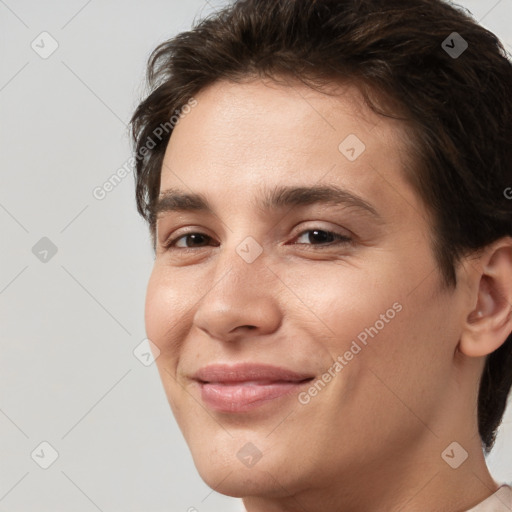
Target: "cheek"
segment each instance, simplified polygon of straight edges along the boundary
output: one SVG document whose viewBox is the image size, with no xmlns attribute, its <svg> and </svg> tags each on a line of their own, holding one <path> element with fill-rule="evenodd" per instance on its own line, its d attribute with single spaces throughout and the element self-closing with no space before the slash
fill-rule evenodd
<svg viewBox="0 0 512 512">
<path fill-rule="evenodd" d="M 186 297 L 176 286 L 171 286 L 171 279 L 156 266 L 152 273 L 147 286 L 145 305 L 145 318 L 146 332 L 149 339 L 158 346 L 161 352 L 159 359 L 165 360 L 176 355 L 179 338 L 187 327 L 186 323 L 188 307 Z"/>
<path fill-rule="evenodd" d="M 415 268 L 409 277 L 402 267 L 390 264 L 386 267 L 380 266 L 354 268 L 348 265 L 338 266 L 327 273 L 324 268 L 311 266 L 300 278 L 289 275 L 290 279 L 287 283 L 296 295 L 290 295 L 289 314 L 295 310 L 294 318 L 310 333 L 309 340 L 316 345 L 315 353 L 328 352 L 332 361 L 343 355 L 348 363 L 344 374 L 351 377 L 347 385 L 358 387 L 357 379 L 369 379 L 378 387 L 383 385 L 368 371 L 359 372 L 364 368 L 372 369 L 394 389 L 393 383 L 406 393 L 415 394 L 415 388 L 425 383 L 442 381 L 449 369 L 450 355 L 456 343 L 456 337 L 448 331 L 450 311 L 449 301 L 442 297 L 433 297 L 435 284 L 434 276 L 411 294 L 411 283 L 416 275 L 421 275 Z M 359 389 L 368 389 L 370 394 L 376 390 L 368 382 Z M 339 380 L 335 386 L 346 385 Z"/>
<path fill-rule="evenodd" d="M 183 294 L 179 294 L 175 286 L 171 286 L 169 277 L 156 265 L 149 280 L 146 293 L 145 310 L 145 321 L 147 337 L 157 346 L 160 352 L 155 362 L 171 409 L 176 418 L 182 418 L 180 403 L 178 399 L 180 388 L 176 381 L 176 369 L 180 354 L 181 341 L 185 336 L 185 329 L 189 329 L 184 323 L 185 310 Z"/>
<path fill-rule="evenodd" d="M 358 339 L 362 342 L 390 329 L 390 325 L 398 321 L 402 313 L 402 294 L 399 286 L 392 286 L 400 280 L 389 277 L 390 269 L 372 267 L 370 270 L 343 262 L 328 266 L 324 263 L 316 265 L 310 265 L 302 271 L 298 269 L 289 272 L 285 280 L 287 287 L 292 293 L 287 293 L 287 313 L 297 318 L 298 322 L 312 331 L 311 340 L 328 345 L 333 356 L 346 351 L 352 340 Z M 324 333 L 328 336 L 314 336 L 316 330 L 317 334 Z"/>
<path fill-rule="evenodd" d="M 155 270 L 153 270 L 146 290 L 145 309 L 145 318 L 146 332 L 149 339 L 150 339 L 158 345 L 161 350 L 161 347 L 159 342 L 162 338 L 163 333 L 166 327 L 165 322 L 165 311 L 168 309 L 165 303 L 166 298 L 165 296 L 164 289 L 158 285 L 158 281 Z"/>
<path fill-rule="evenodd" d="M 368 369 L 359 376 L 366 382 L 360 384 L 356 403 L 370 405 L 366 410 L 367 417 L 372 417 L 380 424 L 399 429 L 398 424 L 408 425 L 412 430 L 417 429 L 422 430 L 421 422 L 416 424 L 417 418 L 426 419 L 433 415 L 445 390 L 449 387 L 452 368 L 453 351 L 457 341 L 457 335 L 450 317 L 450 306 L 449 301 L 440 297 L 432 298 L 431 283 L 425 283 L 425 287 L 417 290 L 412 294 L 403 294 L 398 298 L 402 309 L 374 336 L 368 336 L 367 344 L 360 354 L 364 357 L 359 361 Z M 372 323 L 377 330 L 383 324 Z M 392 294 L 388 296 L 391 300 L 396 296 Z"/>
</svg>

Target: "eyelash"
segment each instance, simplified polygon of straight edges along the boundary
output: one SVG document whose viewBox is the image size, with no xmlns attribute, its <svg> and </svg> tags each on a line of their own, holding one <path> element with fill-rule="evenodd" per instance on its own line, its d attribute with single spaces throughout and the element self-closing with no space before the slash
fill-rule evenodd
<svg viewBox="0 0 512 512">
<path fill-rule="evenodd" d="M 335 240 L 335 241 L 322 244 L 309 244 L 299 243 L 294 245 L 310 246 L 321 250 L 327 248 L 340 245 L 346 245 L 354 243 L 352 238 L 351 238 L 333 231 L 315 228 L 311 228 L 302 231 L 294 238 L 299 238 L 309 232 L 318 232 L 325 233 L 332 236 Z M 185 252 L 194 251 L 198 249 L 202 249 L 206 246 L 192 247 L 176 247 L 175 244 L 181 239 L 193 235 L 200 235 L 210 240 L 213 239 L 210 236 L 200 232 L 190 232 L 178 236 L 168 240 L 163 244 L 164 250 L 178 250 Z"/>
</svg>

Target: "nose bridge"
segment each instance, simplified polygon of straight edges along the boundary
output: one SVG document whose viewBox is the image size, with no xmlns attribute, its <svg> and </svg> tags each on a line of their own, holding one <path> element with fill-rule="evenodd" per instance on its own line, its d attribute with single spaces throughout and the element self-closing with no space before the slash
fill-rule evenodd
<svg viewBox="0 0 512 512">
<path fill-rule="evenodd" d="M 274 288 L 270 282 L 273 275 L 265 265 L 265 257 L 263 248 L 253 237 L 244 237 L 241 241 L 233 242 L 228 241 L 215 257 L 210 290 L 204 294 L 197 307 L 195 318 L 196 325 L 211 336 L 221 339 L 226 339 L 240 332 L 236 327 L 246 327 L 257 328 L 260 333 L 267 333 L 277 329 L 280 323 L 280 309 L 273 292 Z M 233 235 L 231 240 L 236 239 Z"/>
<path fill-rule="evenodd" d="M 265 288 L 268 292 L 268 284 L 262 287 L 263 283 L 268 283 L 268 275 L 269 271 L 265 265 L 265 255 L 263 246 L 251 235 L 243 237 L 240 242 L 240 237 L 234 242 L 228 241 L 217 256 L 216 267 L 214 271 L 214 282 L 218 282 L 219 279 L 224 282 L 224 286 L 233 286 L 240 291 L 241 295 L 249 286 L 252 293 L 257 293 L 258 288 Z M 231 239 L 235 239 L 234 235 Z"/>
</svg>

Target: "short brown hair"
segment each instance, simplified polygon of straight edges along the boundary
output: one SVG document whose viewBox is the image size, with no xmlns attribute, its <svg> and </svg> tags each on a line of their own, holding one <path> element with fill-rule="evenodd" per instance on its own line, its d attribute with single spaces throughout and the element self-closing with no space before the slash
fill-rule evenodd
<svg viewBox="0 0 512 512">
<path fill-rule="evenodd" d="M 148 61 L 149 95 L 137 108 L 131 120 L 136 162 L 136 194 L 138 211 L 148 221 L 154 239 L 156 221 L 153 210 L 159 191 L 164 153 L 172 131 L 168 120 L 203 88 L 221 79 L 239 81 L 249 78 L 289 76 L 315 87 L 337 82 L 356 84 L 369 107 L 379 114 L 401 120 L 410 127 L 408 178 L 432 215 L 432 247 L 445 285 L 456 287 L 456 266 L 462 257 L 486 246 L 499 238 L 512 235 L 512 202 L 504 192 L 512 183 L 512 65 L 504 48 L 496 36 L 481 26 L 463 9 L 439 0 L 239 0 L 197 23 L 192 30 L 181 33 L 156 48 Z M 487 357 L 481 380 L 478 401 L 479 432 L 486 454 L 490 451 L 503 416 L 512 382 L 512 333 L 503 345 Z M 455 55 L 448 50 L 468 43 L 463 54 Z M 164 134 L 157 131 L 159 126 L 168 126 Z"/>
</svg>

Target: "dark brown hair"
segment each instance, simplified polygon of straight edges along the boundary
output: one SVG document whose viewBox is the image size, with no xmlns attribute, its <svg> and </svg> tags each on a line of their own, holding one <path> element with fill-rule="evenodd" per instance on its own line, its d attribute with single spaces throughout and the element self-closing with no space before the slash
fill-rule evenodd
<svg viewBox="0 0 512 512">
<path fill-rule="evenodd" d="M 174 126 L 172 116 L 178 121 L 188 101 L 204 88 L 218 80 L 240 81 L 260 77 L 293 77 L 315 88 L 338 82 L 356 84 L 369 107 L 381 115 L 401 120 L 409 129 L 407 178 L 427 206 L 432 218 L 432 246 L 445 286 L 456 287 L 456 267 L 461 258 L 504 236 L 512 236 L 512 200 L 506 198 L 505 190 L 512 185 L 512 66 L 505 50 L 495 35 L 481 26 L 462 8 L 437 0 L 239 0 L 195 24 L 192 30 L 181 33 L 156 48 L 149 59 L 148 70 L 149 95 L 137 108 L 131 120 L 136 162 L 136 194 L 138 211 L 149 223 L 154 241 L 155 221 L 153 207 L 158 196 L 163 156 Z M 512 382 L 512 333 L 503 345 L 487 357 L 481 380 L 478 401 L 479 432 L 486 454 L 490 451 L 503 416 Z M 465 41 L 467 47 L 461 55 L 449 50 L 462 50 Z"/>
</svg>

